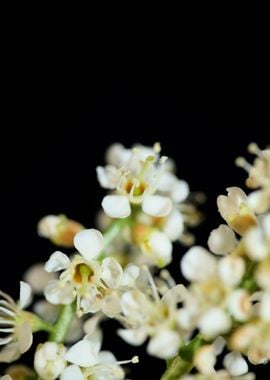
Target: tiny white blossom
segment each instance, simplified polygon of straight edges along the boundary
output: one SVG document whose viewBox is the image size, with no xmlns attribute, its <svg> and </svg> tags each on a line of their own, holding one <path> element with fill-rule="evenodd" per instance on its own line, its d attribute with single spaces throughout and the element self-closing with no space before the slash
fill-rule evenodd
<svg viewBox="0 0 270 380">
<path fill-rule="evenodd" d="M 66 362 L 65 357 L 66 349 L 63 344 L 52 342 L 46 342 L 43 344 L 39 344 L 36 350 L 34 358 L 34 367 L 40 378 L 44 380 L 54 380 L 58 378 L 61 374 L 66 366 Z"/>
</svg>

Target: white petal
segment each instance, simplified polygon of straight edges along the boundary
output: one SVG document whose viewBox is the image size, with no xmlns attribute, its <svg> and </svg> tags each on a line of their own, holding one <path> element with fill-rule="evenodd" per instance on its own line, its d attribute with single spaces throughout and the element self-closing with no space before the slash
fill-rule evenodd
<svg viewBox="0 0 270 380">
<path fill-rule="evenodd" d="M 182 180 L 177 180 L 177 182 L 175 182 L 171 190 L 171 195 L 173 202 L 178 203 L 183 202 L 187 197 L 189 193 L 189 187 L 187 182 Z"/>
<path fill-rule="evenodd" d="M 269 323 L 270 321 L 270 295 L 269 291 L 267 294 L 266 291 L 263 295 L 261 300 L 259 312 L 260 312 L 260 316 L 262 319 L 264 321 Z"/>
<path fill-rule="evenodd" d="M 205 346 L 199 348 L 195 353 L 194 358 L 194 363 L 196 367 L 201 373 L 206 374 L 204 375 L 210 374 L 215 372 L 214 367 L 216 363 L 216 356 L 213 345 L 203 345 Z"/>
<path fill-rule="evenodd" d="M 121 265 L 113 258 L 108 257 L 103 260 L 101 267 L 101 272 L 100 276 L 101 278 L 106 284 L 109 288 L 113 289 L 118 287 L 120 283 L 123 271 Z"/>
<path fill-rule="evenodd" d="M 200 282 L 206 280 L 215 274 L 217 265 L 215 257 L 211 255 L 208 251 L 203 248 L 198 246 L 193 246 L 195 247 L 190 248 L 183 257 L 181 261 L 181 269 L 184 277 L 190 281 L 195 281 Z"/>
<path fill-rule="evenodd" d="M 121 279 L 121 286 L 130 286 L 130 287 L 134 286 L 134 284 L 137 278 L 139 277 L 140 273 L 140 268 L 137 266 L 133 264 L 128 264 L 125 269 L 124 269 L 122 278 Z"/>
<path fill-rule="evenodd" d="M 86 334 L 90 336 L 94 333 L 94 331 L 98 329 L 98 325 L 101 318 L 100 315 L 96 315 L 86 320 L 83 326 L 83 329 Z"/>
<path fill-rule="evenodd" d="M 49 282 L 44 291 L 45 296 L 47 300 L 51 303 L 55 305 L 62 304 L 70 304 L 74 299 L 73 287 L 72 285 L 67 283 L 63 285 L 60 280 L 53 280 Z"/>
<path fill-rule="evenodd" d="M 175 241 L 182 235 L 184 228 L 184 220 L 182 214 L 176 210 L 175 210 L 170 214 L 168 215 L 163 226 L 163 232 L 168 236 L 171 241 Z"/>
<path fill-rule="evenodd" d="M 47 272 L 56 272 L 65 269 L 69 266 L 70 262 L 68 256 L 63 253 L 59 251 L 55 251 L 50 257 L 49 260 L 45 263 L 45 267 L 44 267 Z"/>
<path fill-rule="evenodd" d="M 56 274 L 54 273 L 49 273 L 45 271 L 44 267 L 44 263 L 36 263 L 28 269 L 25 273 L 23 277 L 26 282 L 31 286 L 32 290 L 35 294 L 42 294 L 46 285 L 48 284 L 48 282 L 56 278 Z"/>
<path fill-rule="evenodd" d="M 116 315 L 120 314 L 122 310 L 120 301 L 119 296 L 115 294 L 110 294 L 112 295 L 105 296 L 103 300 L 102 306 L 102 310 L 104 314 L 111 318 L 116 316 Z"/>
<path fill-rule="evenodd" d="M 248 256 L 253 260 L 259 261 L 264 259 L 267 257 L 268 253 L 268 248 L 263 236 L 262 230 L 258 228 L 254 227 L 256 228 L 251 228 L 246 234 L 244 238 L 244 241 Z"/>
<path fill-rule="evenodd" d="M 171 212 L 172 206 L 172 202 L 169 197 L 165 197 L 158 195 L 148 195 L 150 196 L 145 196 L 143 200 L 142 207 L 143 210 L 146 214 L 157 217 L 163 217 L 167 215 Z"/>
<path fill-rule="evenodd" d="M 270 203 L 270 196 L 269 191 L 265 190 L 266 191 L 261 190 L 257 190 L 248 195 L 248 204 L 251 209 L 258 214 L 266 213 L 268 211 Z"/>
<path fill-rule="evenodd" d="M 86 230 L 81 231 L 75 235 L 74 240 L 74 244 L 75 248 L 79 251 L 84 258 L 89 261 L 95 258 L 102 250 L 104 246 L 104 239 L 102 233 L 95 229 L 88 229 Z"/>
<path fill-rule="evenodd" d="M 95 351 L 94 347 L 86 340 L 81 340 L 70 348 L 67 352 L 65 356 L 65 357 L 67 361 L 80 366 L 83 367 L 87 367 L 92 366 L 98 363 L 98 358 Z"/>
<path fill-rule="evenodd" d="M 120 179 L 121 175 L 120 171 L 115 167 L 111 165 L 106 165 L 108 166 L 104 167 L 99 166 L 96 168 L 97 176 L 99 182 L 102 187 L 106 189 L 115 189 Z"/>
<path fill-rule="evenodd" d="M 245 262 L 243 258 L 229 255 L 219 260 L 218 265 L 218 272 L 220 277 L 225 284 L 232 286 L 239 284 L 245 272 Z"/>
<path fill-rule="evenodd" d="M 117 332 L 118 335 L 126 342 L 132 345 L 137 346 L 143 344 L 147 337 L 147 336 L 146 332 L 142 329 L 118 329 Z"/>
<path fill-rule="evenodd" d="M 31 302 L 32 296 L 32 291 L 30 285 L 25 282 L 21 281 L 20 282 L 20 296 L 19 305 L 21 309 L 23 309 L 27 307 Z"/>
<path fill-rule="evenodd" d="M 223 362 L 224 366 L 230 374 L 230 375 L 235 376 L 239 376 L 243 375 L 248 372 L 248 366 L 246 362 L 240 353 L 234 352 L 228 353 L 225 357 Z"/>
<path fill-rule="evenodd" d="M 86 335 L 83 339 L 83 340 L 88 342 L 90 345 L 92 349 L 93 354 L 97 357 L 101 348 L 103 335 L 102 332 L 102 330 L 98 328 L 90 335 Z"/>
<path fill-rule="evenodd" d="M 176 176 L 172 173 L 168 171 L 163 171 L 158 179 L 157 190 L 161 191 L 162 192 L 166 192 L 166 193 L 170 192 L 177 181 L 178 181 Z"/>
<path fill-rule="evenodd" d="M 162 298 L 162 302 L 167 303 L 165 304 L 169 305 L 171 304 L 175 306 L 178 303 L 183 301 L 188 295 L 186 288 L 182 285 L 179 284 L 170 289 L 164 294 Z"/>
<path fill-rule="evenodd" d="M 108 351 L 101 351 L 98 356 L 99 359 L 99 363 L 114 364 L 116 364 L 117 360 L 115 356 L 114 356 L 112 352 Z"/>
<path fill-rule="evenodd" d="M 157 231 L 153 233 L 152 233 L 148 242 L 148 247 L 150 247 L 150 253 L 152 253 L 154 257 L 154 261 L 157 266 L 162 267 L 170 263 L 172 258 L 172 244 L 168 238 L 164 233 Z"/>
<path fill-rule="evenodd" d="M 10 375 L 6 374 L 8 375 L 1 376 L 0 380 L 13 380 Z"/>
<path fill-rule="evenodd" d="M 85 378 L 81 371 L 79 367 L 75 365 L 71 365 L 64 369 L 64 370 L 61 375 L 60 380 L 85 380 Z"/>
<path fill-rule="evenodd" d="M 17 334 L 18 334 L 18 338 L 19 348 L 21 354 L 25 353 L 31 346 L 33 341 L 33 337 L 30 323 L 26 322 L 23 323 L 23 324 L 19 326 Z"/>
<path fill-rule="evenodd" d="M 224 333 L 228 332 L 231 326 L 231 321 L 227 313 L 221 309 L 217 308 L 213 308 L 208 311 L 204 314 L 200 320 L 198 325 L 201 332 L 208 338 L 214 338 Z"/>
<path fill-rule="evenodd" d="M 247 320 L 250 316 L 251 312 L 251 304 L 250 297 L 248 293 L 245 289 L 237 289 L 232 292 L 231 293 L 228 299 L 228 309 L 232 315 L 235 319 L 242 322 Z"/>
<path fill-rule="evenodd" d="M 149 354 L 162 359 L 166 359 L 174 357 L 177 353 L 179 349 L 181 341 L 178 333 L 174 331 L 168 330 L 160 330 L 156 335 L 151 338 L 147 347 L 147 351 Z"/>
<path fill-rule="evenodd" d="M 227 225 L 221 224 L 218 228 L 213 230 L 210 235 L 208 240 L 208 244 L 209 248 L 213 253 L 221 255 L 226 254 L 232 251 L 235 247 L 237 243 L 234 232 L 230 229 Z"/>
<path fill-rule="evenodd" d="M 102 205 L 104 211 L 107 216 L 114 218 L 125 218 L 129 216 L 131 212 L 131 209 L 129 201 L 127 197 L 126 196 L 116 195 L 108 195 L 103 198 Z"/>
</svg>

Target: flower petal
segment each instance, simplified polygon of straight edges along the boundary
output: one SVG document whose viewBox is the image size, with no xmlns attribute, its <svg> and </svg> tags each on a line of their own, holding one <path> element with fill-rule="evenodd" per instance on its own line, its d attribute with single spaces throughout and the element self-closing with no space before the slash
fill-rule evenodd
<svg viewBox="0 0 270 380">
<path fill-rule="evenodd" d="M 106 284 L 109 288 L 113 289 L 118 287 L 120 283 L 123 271 L 121 265 L 113 258 L 108 257 L 103 260 L 101 267 L 101 272 L 100 277 Z"/>
<path fill-rule="evenodd" d="M 31 346 L 33 341 L 33 338 L 32 331 L 30 323 L 26 322 L 23 323 L 23 324 L 18 327 L 18 338 L 19 350 L 21 354 L 25 353 Z"/>
<path fill-rule="evenodd" d="M 193 246 L 195 247 L 190 248 L 183 257 L 181 261 L 181 269 L 184 277 L 190 281 L 195 281 L 199 282 L 207 279 L 216 273 L 216 269 L 217 263 L 215 257 L 213 256 L 206 250 L 202 247 L 198 246 Z"/>
<path fill-rule="evenodd" d="M 65 269 L 69 266 L 70 262 L 70 261 L 67 255 L 66 255 L 60 251 L 56 251 L 50 256 L 49 260 L 45 263 L 45 267 L 44 267 L 47 272 L 55 272 L 60 271 Z"/>
<path fill-rule="evenodd" d="M 247 363 L 240 353 L 235 352 L 231 352 L 225 356 L 223 363 L 228 372 L 234 377 L 235 376 L 239 376 L 243 375 L 248 372 L 248 367 Z"/>
<path fill-rule="evenodd" d="M 171 190 L 171 197 L 173 201 L 173 202 L 178 203 L 183 202 L 187 197 L 189 193 L 189 187 L 187 182 L 182 180 L 177 180 L 174 184 Z"/>
<path fill-rule="evenodd" d="M 127 197 L 126 196 L 118 195 L 108 195 L 103 198 L 102 205 L 104 211 L 109 217 L 116 218 L 125 218 L 129 216 L 131 212 L 131 209 L 129 201 Z"/>
<path fill-rule="evenodd" d="M 104 239 L 102 233 L 95 229 L 88 229 L 86 230 L 80 231 L 80 232 L 76 234 L 74 240 L 74 244 L 75 248 L 79 251 L 84 258 L 89 261 L 95 258 L 102 250 L 104 246 Z"/>
<path fill-rule="evenodd" d="M 235 235 L 231 228 L 230 228 L 226 225 L 222 224 L 216 229 L 212 230 L 209 237 L 208 242 L 209 249 L 214 253 L 219 255 L 223 255 L 228 253 L 232 251 L 235 247 L 237 243 L 237 241 Z"/>
<path fill-rule="evenodd" d="M 163 217 L 167 215 L 171 212 L 172 206 L 172 202 L 170 198 L 161 196 L 159 195 L 148 195 L 150 196 L 145 196 L 143 200 L 142 207 L 143 210 L 146 214 L 157 217 Z"/>
<path fill-rule="evenodd" d="M 118 335 L 126 342 L 132 345 L 137 346 L 143 344 L 147 337 L 147 332 L 142 329 L 118 329 L 117 332 Z"/>
<path fill-rule="evenodd" d="M 173 210 L 167 217 L 165 221 L 165 223 L 163 227 L 163 231 L 168 237 L 171 241 L 174 241 L 178 239 L 182 234 L 184 230 L 184 220 L 182 215 L 179 211 L 175 210 Z"/>
<path fill-rule="evenodd" d="M 61 282 L 58 280 L 53 280 L 49 282 L 44 291 L 45 299 L 46 297 L 47 301 L 55 305 L 62 304 L 69 304 L 74 300 L 73 287 L 73 286 L 67 283 L 66 283 L 64 287 L 63 287 Z"/>
<path fill-rule="evenodd" d="M 151 338 L 147 347 L 147 351 L 149 354 L 162 359 L 166 359 L 174 357 L 177 353 L 179 349 L 181 341 L 178 333 L 174 331 L 168 330 L 160 330 L 156 335 Z"/>
<path fill-rule="evenodd" d="M 87 367 L 92 366 L 98 363 L 98 358 L 95 351 L 94 347 L 92 346 L 88 340 L 81 340 L 70 348 L 67 352 L 65 356 L 65 357 L 67 361 L 80 366 L 83 367 Z"/>
<path fill-rule="evenodd" d="M 32 297 L 32 291 L 30 285 L 23 281 L 20 281 L 20 294 L 19 305 L 21 309 L 23 309 L 27 307 L 31 303 Z"/>
<path fill-rule="evenodd" d="M 62 373 L 60 379 L 61 380 L 84 380 L 85 378 L 79 367 L 75 365 L 71 365 L 67 367 L 66 367 Z"/>
</svg>

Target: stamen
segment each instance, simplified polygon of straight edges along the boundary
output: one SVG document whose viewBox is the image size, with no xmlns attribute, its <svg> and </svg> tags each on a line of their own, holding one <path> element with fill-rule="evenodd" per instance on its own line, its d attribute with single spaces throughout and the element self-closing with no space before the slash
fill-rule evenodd
<svg viewBox="0 0 270 380">
<path fill-rule="evenodd" d="M 153 149 L 155 153 L 160 153 L 161 149 L 161 146 L 159 142 L 157 142 L 153 145 Z"/>
<path fill-rule="evenodd" d="M 8 336 L 5 338 L 1 338 L 0 341 L 0 346 L 3 345 L 5 345 L 11 342 L 12 340 L 12 336 Z"/>
<path fill-rule="evenodd" d="M 14 328 L 0 328 L 0 332 L 8 333 L 12 333 L 14 330 Z"/>
<path fill-rule="evenodd" d="M 172 288 L 176 285 L 175 281 L 169 272 L 170 271 L 163 269 L 160 273 L 161 278 L 162 278 L 167 281 L 168 284 L 170 288 Z"/>
<path fill-rule="evenodd" d="M 139 362 L 139 357 L 137 356 L 133 356 L 135 357 L 131 357 L 133 358 L 129 360 L 117 361 L 117 364 L 121 365 L 131 363 L 135 364 Z"/>
<path fill-rule="evenodd" d="M 152 276 L 150 272 L 148 267 L 145 264 L 142 268 L 147 274 L 150 286 L 151 286 L 152 293 L 154 298 L 156 302 L 160 302 L 160 298 L 156 285 Z"/>
<path fill-rule="evenodd" d="M 162 156 L 159 161 L 161 165 L 164 165 L 165 163 L 168 159 L 168 157 L 166 156 Z"/>
<path fill-rule="evenodd" d="M 256 155 L 259 157 L 263 156 L 262 155 L 262 152 L 256 143 L 250 143 L 248 146 L 248 152 Z"/>
<path fill-rule="evenodd" d="M 12 317 L 13 317 L 17 314 L 12 311 L 4 307 L 0 306 L 0 312 L 2 311 L 3 313 L 8 315 Z"/>
<path fill-rule="evenodd" d="M 242 157 L 238 157 L 235 161 L 236 166 L 243 168 L 245 170 L 249 173 L 250 169 L 251 171 L 252 166 L 253 165 L 251 165 L 245 160 L 246 159 Z"/>
</svg>

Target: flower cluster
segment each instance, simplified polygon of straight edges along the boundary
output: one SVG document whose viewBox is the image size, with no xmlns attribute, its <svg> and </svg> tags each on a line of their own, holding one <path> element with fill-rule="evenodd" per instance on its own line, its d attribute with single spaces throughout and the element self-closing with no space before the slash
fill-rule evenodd
<svg viewBox="0 0 270 380">
<path fill-rule="evenodd" d="M 111 351 L 102 351 L 102 324 L 111 317 L 120 323 L 116 332 L 127 344 L 138 346 L 146 342 L 148 354 L 167 361 L 167 368 L 161 378 L 165 380 L 220 379 L 254 379 L 254 374 L 248 372 L 248 364 L 266 364 L 270 358 L 270 149 L 261 151 L 254 143 L 248 149 L 257 156 L 252 166 L 242 158 L 237 158 L 237 164 L 248 171 L 247 185 L 254 191 L 247 195 L 238 187 L 227 188 L 227 195 L 220 195 L 217 200 L 218 211 L 225 222 L 211 232 L 208 239 L 208 249 L 195 245 L 189 248 L 179 261 L 181 272 L 188 284 L 184 286 L 164 268 L 171 262 L 173 243 L 193 244 L 194 240 L 188 229 L 201 221 L 196 206 L 196 197 L 190 193 L 188 184 L 176 176 L 174 160 L 160 155 L 160 144 L 155 144 L 153 148 L 139 145 L 129 149 L 120 144 L 113 144 L 106 153 L 106 166 L 97 166 L 97 177 L 101 187 L 109 191 L 101 203 L 102 209 L 97 218 L 98 229 L 88 228 L 62 215 L 47 215 L 38 224 L 38 234 L 51 240 L 58 248 L 45 263 L 37 263 L 25 273 L 20 290 L 20 298 L 17 303 L 7 294 L 0 291 L 0 362 L 13 363 L 31 347 L 34 333 L 41 330 L 47 333 L 48 339 L 36 346 L 32 368 L 19 364 L 13 364 L 6 368 L 1 380 L 55 380 L 120 380 L 125 378 L 124 365 L 138 362 L 138 356 L 119 362 Z M 25 310 L 34 298 L 32 292 L 38 297 L 30 312 Z M 61 248 L 72 248 L 74 253 L 66 255 Z"/>
</svg>

